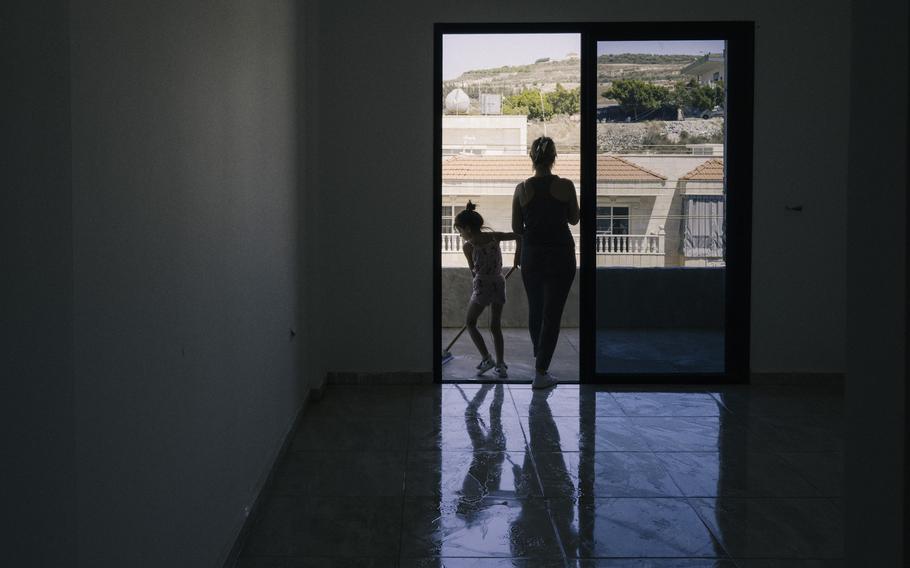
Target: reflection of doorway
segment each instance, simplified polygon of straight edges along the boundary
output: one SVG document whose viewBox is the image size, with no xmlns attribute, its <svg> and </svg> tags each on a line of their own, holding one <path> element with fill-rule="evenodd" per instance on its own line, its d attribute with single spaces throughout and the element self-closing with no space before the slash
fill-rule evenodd
<svg viewBox="0 0 910 568">
<path fill-rule="evenodd" d="M 440 25 L 436 27 L 436 122 L 434 255 L 435 265 L 435 348 L 437 355 L 460 326 L 451 309 L 465 305 L 457 291 L 459 278 L 447 264 L 458 257 L 460 243 L 442 232 L 454 206 L 469 198 L 490 210 L 508 214 L 491 201 L 499 190 L 507 196 L 522 177 L 523 149 L 535 134 L 530 121 L 510 132 L 526 136 L 516 142 L 502 132 L 470 131 L 471 95 L 486 106 L 492 98 L 466 83 L 458 97 L 458 124 L 450 119 L 451 133 L 445 126 L 444 110 L 452 92 L 444 92 L 443 51 L 445 37 L 509 33 L 513 39 L 523 34 L 574 33 L 580 38 L 578 132 L 577 153 L 561 152 L 562 177 L 576 176 L 582 210 L 581 232 L 576 236 L 579 274 L 566 312 L 576 319 L 563 329 L 575 368 L 563 374 L 585 382 L 744 382 L 748 376 L 751 170 L 752 23 L 717 23 L 649 24 L 627 23 L 554 25 Z M 612 100 L 604 96 L 625 77 L 677 106 L 636 107 L 627 100 Z M 468 358 L 460 362 L 460 372 L 445 374 L 437 356 L 436 380 L 474 380 Z M 528 335 L 514 311 L 506 342 L 516 346 Z M 616 145 L 616 130 L 641 131 L 633 147 Z M 712 43 L 698 53 L 674 53 L 673 45 Z M 523 300 L 520 282 L 516 278 L 509 287 L 513 300 Z M 547 100 L 538 92 L 538 113 L 546 110 Z M 469 179 L 472 172 L 485 171 L 486 179 Z M 547 57 L 538 57 L 533 64 L 548 65 Z M 474 348 L 465 337 L 462 346 L 470 353 Z M 719 134 L 704 127 L 720 124 Z M 461 277 L 461 287 L 469 286 L 469 277 Z M 511 250 L 502 250 L 507 264 Z M 521 307 L 515 301 L 505 311 Z"/>
</svg>

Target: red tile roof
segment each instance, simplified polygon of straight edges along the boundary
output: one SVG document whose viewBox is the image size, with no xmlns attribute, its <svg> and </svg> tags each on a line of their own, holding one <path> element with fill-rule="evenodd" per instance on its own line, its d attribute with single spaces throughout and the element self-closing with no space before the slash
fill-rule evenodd
<svg viewBox="0 0 910 568">
<path fill-rule="evenodd" d="M 442 172 L 443 181 L 519 182 L 533 175 L 530 159 L 524 156 L 499 156 L 458 154 L 443 157 Z M 597 180 L 606 182 L 615 181 L 664 181 L 665 177 L 617 156 L 601 154 L 597 156 Z M 576 180 L 580 179 L 580 155 L 559 155 L 554 166 L 553 173 L 562 177 Z"/>
<path fill-rule="evenodd" d="M 680 178 L 680 180 L 693 181 L 723 181 L 724 177 L 724 165 L 722 160 L 718 159 L 710 159 L 697 167 Z"/>
</svg>

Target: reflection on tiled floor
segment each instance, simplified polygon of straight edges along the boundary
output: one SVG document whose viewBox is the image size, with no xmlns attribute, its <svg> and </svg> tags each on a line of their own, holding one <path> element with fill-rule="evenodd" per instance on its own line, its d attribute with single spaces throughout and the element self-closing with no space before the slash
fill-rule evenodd
<svg viewBox="0 0 910 568">
<path fill-rule="evenodd" d="M 503 328 L 504 344 L 504 359 L 508 367 L 509 377 L 503 382 L 527 382 L 533 380 L 535 371 L 532 345 L 528 330 L 521 328 Z M 579 378 L 578 328 L 560 329 L 560 334 L 549 371 L 560 381 L 569 382 L 577 382 Z M 476 367 L 482 359 L 468 334 L 464 332 L 450 350 L 454 358 L 443 365 L 442 372 L 444 380 L 470 381 L 477 380 Z M 442 345 L 444 349 L 460 329 L 442 328 Z M 494 353 L 492 338 L 488 330 L 482 330 L 488 352 Z M 498 380 L 491 369 L 481 377 L 485 380 Z"/>
<path fill-rule="evenodd" d="M 308 407 L 247 540 L 239 566 L 243 568 L 358 567 L 607 567 L 666 568 L 843 567 L 841 394 L 825 388 L 752 387 L 689 388 L 670 392 L 658 388 L 608 389 L 566 384 L 542 393 L 521 385 L 470 384 L 420 387 L 331 386 L 323 400 Z"/>
</svg>

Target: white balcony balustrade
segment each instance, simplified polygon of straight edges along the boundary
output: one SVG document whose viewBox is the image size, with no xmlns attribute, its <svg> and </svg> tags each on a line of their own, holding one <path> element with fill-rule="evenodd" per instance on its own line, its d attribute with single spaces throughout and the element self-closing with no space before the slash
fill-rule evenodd
<svg viewBox="0 0 910 568">
<path fill-rule="evenodd" d="M 643 235 L 623 235 L 603 233 L 597 233 L 595 244 L 596 254 L 617 255 L 662 255 L 665 251 L 665 235 L 661 234 Z M 443 233 L 442 238 L 442 253 L 462 253 L 463 240 L 458 233 Z M 503 241 L 500 246 L 503 253 L 510 254 L 515 253 L 516 241 Z M 575 234 L 576 253 L 580 250 L 580 238 Z"/>
<path fill-rule="evenodd" d="M 595 248 L 597 254 L 618 255 L 662 255 L 665 251 L 665 235 L 661 234 L 651 235 L 630 235 L 620 234 L 598 233 L 596 237 Z"/>
</svg>

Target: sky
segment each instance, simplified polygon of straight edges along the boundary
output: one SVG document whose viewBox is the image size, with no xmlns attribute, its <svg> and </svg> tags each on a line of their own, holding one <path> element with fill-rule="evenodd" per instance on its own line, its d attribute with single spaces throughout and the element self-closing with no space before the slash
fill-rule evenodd
<svg viewBox="0 0 910 568">
<path fill-rule="evenodd" d="M 598 42 L 597 55 L 611 54 L 634 53 L 659 54 L 673 54 L 702 55 L 706 53 L 724 53 L 724 40 L 682 40 L 680 41 L 610 41 Z"/>
<path fill-rule="evenodd" d="M 580 34 L 445 34 L 443 38 L 443 80 L 451 80 L 468 70 L 529 64 L 540 58 L 563 59 L 570 52 L 581 53 Z M 699 55 L 710 52 L 723 53 L 723 40 L 676 41 L 598 42 L 598 55 L 614 53 L 682 54 Z"/>
<path fill-rule="evenodd" d="M 540 58 L 563 59 L 569 52 L 580 53 L 580 34 L 445 34 L 443 38 L 443 80 L 452 80 L 467 70 L 498 67 L 508 65 L 522 65 L 529 64 Z"/>
</svg>

